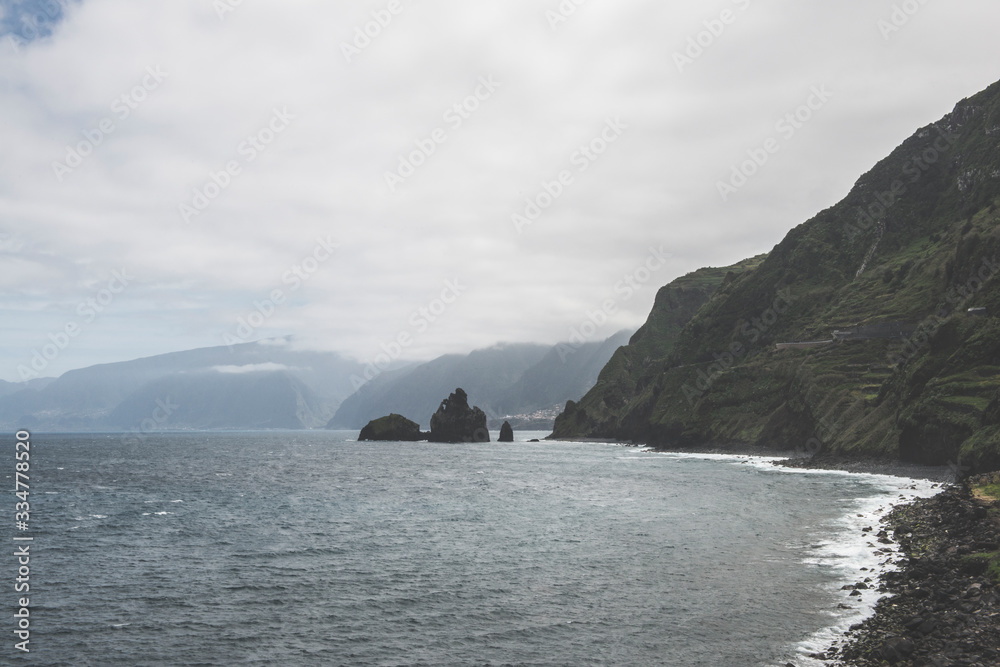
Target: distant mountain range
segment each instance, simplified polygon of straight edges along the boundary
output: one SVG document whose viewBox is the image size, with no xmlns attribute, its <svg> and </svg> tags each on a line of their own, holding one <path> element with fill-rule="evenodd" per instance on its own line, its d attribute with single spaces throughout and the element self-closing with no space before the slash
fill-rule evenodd
<svg viewBox="0 0 1000 667">
<path fill-rule="evenodd" d="M 426 424 L 441 400 L 458 387 L 466 388 L 472 401 L 492 415 L 547 413 L 536 428 L 550 428 L 558 405 L 583 396 L 596 380 L 597 374 L 618 347 L 628 342 L 626 332 L 602 342 L 573 346 L 503 345 L 465 355 L 450 355 L 425 363 L 389 370 L 355 391 L 366 367 L 337 353 L 297 351 L 288 338 L 192 350 L 69 371 L 58 378 L 37 379 L 21 383 L 0 382 L 0 430 L 32 429 L 38 431 L 152 431 L 182 429 L 305 429 L 336 425 L 343 428 L 361 428 L 371 418 L 398 411 Z"/>
<path fill-rule="evenodd" d="M 0 380 L 0 398 L 27 389 L 40 390 L 55 380 L 55 378 L 38 378 L 26 382 L 14 383 Z"/>
<path fill-rule="evenodd" d="M 328 424 L 328 428 L 362 428 L 371 420 L 394 413 L 402 415 L 428 428 L 430 418 L 444 398 L 460 386 L 468 393 L 470 403 L 479 407 L 487 414 L 491 428 L 496 428 L 507 418 L 515 427 L 550 428 L 555 416 L 567 400 L 578 400 L 593 386 L 601 369 L 619 347 L 627 343 L 631 332 L 622 331 L 603 341 L 550 346 L 527 344 L 508 344 L 475 351 L 467 355 L 447 355 L 427 363 L 381 374 L 344 401 Z"/>
<path fill-rule="evenodd" d="M 362 365 L 334 353 L 295 351 L 286 339 L 275 340 L 178 352 L 124 362 L 98 365 L 65 373 L 57 379 L 34 380 L 24 383 L 0 383 L 0 428 L 9 430 L 20 428 L 55 431 L 127 430 L 140 427 L 197 429 L 308 428 L 324 425 L 342 401 L 354 391 L 350 376 L 362 372 Z"/>
</svg>

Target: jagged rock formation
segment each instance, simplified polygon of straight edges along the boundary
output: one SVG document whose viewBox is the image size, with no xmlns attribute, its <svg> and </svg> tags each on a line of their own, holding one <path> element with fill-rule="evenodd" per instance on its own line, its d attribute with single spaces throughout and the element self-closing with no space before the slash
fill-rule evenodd
<svg viewBox="0 0 1000 667">
<path fill-rule="evenodd" d="M 391 415 L 370 421 L 361 431 L 358 438 L 359 441 L 394 441 L 411 442 L 425 439 L 425 435 L 420 430 L 419 424 L 397 414 L 389 414 Z"/>
<path fill-rule="evenodd" d="M 501 427 L 498 439 L 498 442 L 513 442 L 513 429 L 508 421 L 504 421 L 503 425 Z"/>
<path fill-rule="evenodd" d="M 607 364 L 594 388 L 580 402 L 570 402 L 556 421 L 553 438 L 595 437 L 637 441 L 664 447 L 765 448 L 861 458 L 879 458 L 954 465 L 959 470 L 987 470 L 1000 466 L 1000 426 L 994 404 L 1000 401 L 1000 121 L 999 83 L 960 103 L 941 121 L 922 128 L 860 179 L 844 200 L 795 228 L 765 257 L 720 280 L 703 281 L 709 294 L 686 305 L 676 298 L 691 274 L 661 290 L 647 323 Z M 913 333 L 902 339 L 849 340 L 812 348 L 776 350 L 778 342 L 829 340 L 835 331 L 879 322 L 913 324 Z M 986 308 L 972 317 L 969 308 Z"/>
<path fill-rule="evenodd" d="M 436 413 L 432 416 L 430 424 L 431 430 L 429 437 L 429 441 L 450 443 L 467 442 L 490 442 L 486 414 L 478 407 L 470 407 L 468 403 L 468 396 L 463 389 L 459 388 L 441 403 Z"/>
</svg>

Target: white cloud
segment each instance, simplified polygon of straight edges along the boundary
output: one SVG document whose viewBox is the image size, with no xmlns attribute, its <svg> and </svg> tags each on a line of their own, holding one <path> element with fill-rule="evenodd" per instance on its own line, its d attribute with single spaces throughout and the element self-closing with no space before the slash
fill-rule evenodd
<svg viewBox="0 0 1000 667">
<path fill-rule="evenodd" d="M 215 366 L 210 370 L 225 374 L 241 374 L 261 372 L 273 372 L 295 370 L 284 364 L 268 362 L 266 363 L 242 365 L 229 365 Z"/>
</svg>

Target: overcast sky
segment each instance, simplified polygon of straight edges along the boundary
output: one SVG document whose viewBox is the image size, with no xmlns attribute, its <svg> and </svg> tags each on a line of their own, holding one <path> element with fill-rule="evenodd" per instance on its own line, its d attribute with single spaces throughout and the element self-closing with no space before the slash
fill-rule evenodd
<svg viewBox="0 0 1000 667">
<path fill-rule="evenodd" d="M 367 361 L 402 337 L 401 357 L 418 360 L 505 342 L 558 342 L 605 307 L 613 313 L 591 336 L 596 339 L 644 322 L 657 287 L 704 265 L 722 266 L 771 249 L 788 230 L 841 199 L 859 176 L 916 130 L 1000 78 L 997 0 L 843 0 L 837 3 L 794 0 L 566 0 L 441 1 L 217 0 L 87 0 L 65 3 L 0 1 L 0 379 L 18 381 L 34 357 L 43 377 L 90 365 L 179 350 L 293 334 L 301 347 L 341 351 Z M 719 183 L 766 144 L 776 149 L 745 183 L 721 194 Z"/>
</svg>

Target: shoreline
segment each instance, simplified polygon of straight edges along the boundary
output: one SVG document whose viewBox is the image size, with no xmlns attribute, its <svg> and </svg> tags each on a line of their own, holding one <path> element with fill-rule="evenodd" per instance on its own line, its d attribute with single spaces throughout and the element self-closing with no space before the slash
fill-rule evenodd
<svg viewBox="0 0 1000 667">
<path fill-rule="evenodd" d="M 789 471 L 829 471 L 886 476 L 923 482 L 937 491 L 931 496 L 889 499 L 865 521 L 852 528 L 865 536 L 869 552 L 879 560 L 878 568 L 862 568 L 842 589 L 844 597 L 839 610 L 859 606 L 865 611 L 849 627 L 842 621 L 792 644 L 798 653 L 777 663 L 775 667 L 988 667 L 1000 665 L 1000 502 L 974 497 L 970 484 L 1000 484 L 1000 472 L 957 482 L 954 466 L 935 467 L 881 460 L 856 461 L 830 458 L 811 458 L 763 451 L 735 453 L 722 450 L 671 451 L 648 447 L 649 452 L 689 455 L 726 456 L 760 464 L 766 462 Z M 853 533 L 836 532 L 830 539 L 844 546 L 851 542 Z M 993 577 L 989 572 L 990 562 L 985 554 L 992 554 Z"/>
<path fill-rule="evenodd" d="M 842 610 L 861 602 L 866 612 L 847 628 L 840 622 L 788 645 L 796 647 L 796 654 L 775 664 L 782 667 L 995 667 L 1000 665 L 1000 498 L 1000 471 L 960 480 L 960 470 L 954 466 L 928 466 L 884 459 L 852 459 L 822 455 L 810 457 L 796 452 L 775 452 L 760 448 L 686 447 L 667 448 L 604 440 L 609 444 L 642 448 L 650 453 L 718 456 L 795 471 L 829 471 L 886 476 L 930 483 L 937 493 L 928 497 L 888 499 L 871 524 L 853 527 L 865 535 L 869 552 L 881 559 L 879 569 L 856 573 L 857 583 L 844 585 Z M 973 493 L 973 485 L 992 484 L 993 499 Z M 839 532 L 830 538 L 844 545 L 850 542 L 852 533 Z"/>
<path fill-rule="evenodd" d="M 757 447 L 746 446 L 735 449 L 719 447 L 673 447 L 667 448 L 641 444 L 620 442 L 616 445 L 642 447 L 652 452 L 665 453 L 722 455 L 740 457 L 758 457 L 777 460 L 774 465 L 783 467 L 799 469 L 839 471 L 862 474 L 873 474 L 944 483 L 956 483 L 959 469 L 953 465 L 931 466 L 888 459 L 863 458 L 859 459 L 820 455 L 810 456 L 794 451 L 778 451 Z M 588 442 L 592 440 L 580 440 L 580 442 Z"/>
<path fill-rule="evenodd" d="M 875 458 L 854 458 L 824 454 L 809 455 L 795 450 L 776 450 L 742 443 L 724 446 L 718 444 L 697 446 L 655 445 L 642 442 L 617 440 L 609 438 L 584 438 L 558 439 L 551 434 L 541 440 L 546 442 L 581 443 L 600 443 L 639 448 L 658 453 L 722 455 L 737 457 L 754 457 L 780 460 L 775 465 L 798 469 L 831 470 L 865 474 L 875 474 L 934 481 L 939 483 L 956 482 L 960 469 L 954 465 L 932 466 L 891 459 Z"/>
<path fill-rule="evenodd" d="M 857 473 L 882 478 L 870 480 L 885 494 L 869 496 L 857 510 L 846 513 L 839 521 L 840 527 L 827 533 L 828 549 L 840 556 L 839 560 L 850 560 L 848 567 L 833 561 L 826 564 L 837 572 L 838 584 L 825 589 L 836 609 L 836 621 L 814 632 L 795 644 L 791 662 L 778 662 L 781 666 L 810 667 L 828 667 L 833 650 L 844 643 L 844 638 L 852 628 L 870 619 L 876 612 L 878 604 L 884 594 L 877 583 L 885 576 L 898 570 L 903 555 L 879 528 L 884 517 L 896 509 L 935 496 L 941 492 L 942 485 L 927 480 L 879 475 L 872 473 Z M 834 472 L 851 475 L 856 473 L 818 469 L 790 468 L 788 472 Z M 816 564 L 814 558 L 806 561 Z M 842 554 L 851 554 L 846 559 Z"/>
<path fill-rule="evenodd" d="M 824 653 L 824 664 L 833 667 L 874 667 L 887 664 L 911 667 L 964 665 L 970 667 L 984 667 L 1000 664 L 1000 588 L 989 572 L 989 559 L 984 554 L 996 554 L 1000 541 L 1000 502 L 974 498 L 968 484 L 948 486 L 936 496 L 897 506 L 882 519 L 880 535 L 898 544 L 900 560 L 896 570 L 883 573 L 878 580 L 878 589 L 884 596 L 876 603 L 874 613 L 853 627 Z M 1000 555 L 994 555 L 994 567 L 1000 566 Z"/>
<path fill-rule="evenodd" d="M 776 464 L 790 468 L 821 470 L 835 470 L 853 473 L 883 475 L 930 481 L 944 484 L 957 482 L 958 469 L 952 466 L 930 466 L 899 461 L 872 459 L 853 460 L 844 458 L 791 457 Z"/>
</svg>

